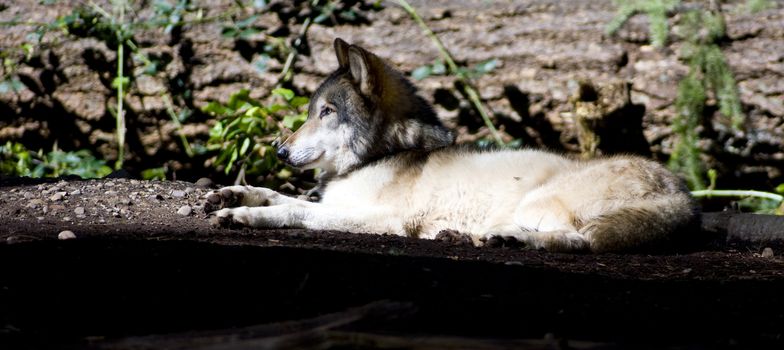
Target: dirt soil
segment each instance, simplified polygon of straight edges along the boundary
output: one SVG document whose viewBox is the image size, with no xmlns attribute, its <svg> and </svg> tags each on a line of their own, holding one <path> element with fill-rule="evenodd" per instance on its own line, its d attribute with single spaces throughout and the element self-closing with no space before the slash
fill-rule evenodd
<svg viewBox="0 0 784 350">
<path fill-rule="evenodd" d="M 322 348 L 440 348 L 462 343 L 456 348 L 623 348 L 631 345 L 655 348 L 691 348 L 743 346 L 784 343 L 784 259 L 762 253 L 768 244 L 710 245 L 686 253 L 662 255 L 558 254 L 509 247 L 485 248 L 401 237 L 300 230 L 217 229 L 210 226 L 200 206 L 207 187 L 185 182 L 143 181 L 117 178 L 98 180 L 54 180 L 7 179 L 0 182 L 0 267 L 0 343 L 22 348 L 81 347 L 122 349 L 219 347 Z M 73 231 L 74 239 L 57 239 L 62 231 Z"/>
</svg>

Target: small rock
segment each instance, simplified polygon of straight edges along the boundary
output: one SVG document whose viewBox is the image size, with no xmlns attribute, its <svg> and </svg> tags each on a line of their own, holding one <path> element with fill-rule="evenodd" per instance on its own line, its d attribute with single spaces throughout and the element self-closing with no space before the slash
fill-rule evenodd
<svg viewBox="0 0 784 350">
<path fill-rule="evenodd" d="M 75 239 L 77 237 L 76 236 L 73 231 L 68 230 L 64 230 L 66 231 L 61 231 L 58 235 L 58 239 L 61 240 Z"/>
<path fill-rule="evenodd" d="M 68 216 L 66 216 L 62 218 L 62 220 L 67 222 L 71 221 L 71 218 Z"/>
<path fill-rule="evenodd" d="M 177 214 L 183 216 L 188 216 L 190 215 L 192 211 L 192 207 L 187 205 L 184 205 L 178 209 Z"/>
<path fill-rule="evenodd" d="M 17 243 L 22 241 L 23 240 L 19 237 L 15 236 L 9 236 L 6 238 L 6 242 L 9 244 Z"/>
<path fill-rule="evenodd" d="M 179 190 L 175 190 L 171 192 L 171 196 L 174 198 L 183 198 L 187 195 L 185 191 Z"/>
<path fill-rule="evenodd" d="M 210 179 L 205 177 L 201 177 L 203 178 L 198 179 L 195 183 L 196 186 L 202 188 L 211 188 L 213 185 L 213 181 Z"/>
<path fill-rule="evenodd" d="M 770 258 L 774 257 L 774 253 L 772 249 L 773 248 L 767 247 L 763 249 L 761 256 L 765 258 Z"/>
<path fill-rule="evenodd" d="M 165 199 L 159 194 L 155 194 L 157 195 L 151 195 L 147 198 L 150 200 L 157 200 L 159 201 Z"/>
<path fill-rule="evenodd" d="M 109 190 L 104 192 L 104 195 L 108 197 L 109 196 L 117 196 L 118 192 L 113 190 Z"/>
<path fill-rule="evenodd" d="M 27 207 L 33 208 L 34 209 L 39 207 L 43 205 L 45 203 L 40 199 L 33 199 L 29 201 Z"/>
<path fill-rule="evenodd" d="M 70 192 L 69 195 L 74 196 L 79 195 L 81 194 L 81 190 L 77 189 L 75 190 Z"/>
<path fill-rule="evenodd" d="M 28 192 L 24 192 L 23 197 L 26 199 L 30 199 L 34 197 L 34 195 L 32 193 Z"/>
<path fill-rule="evenodd" d="M 74 209 L 74 213 L 77 215 L 84 215 L 85 211 L 85 208 L 83 207 L 78 207 Z"/>
<path fill-rule="evenodd" d="M 192 187 L 188 187 L 183 191 L 187 194 L 193 193 L 196 190 Z"/>
<path fill-rule="evenodd" d="M 131 181 L 130 179 L 130 184 L 135 185 L 137 185 L 141 182 L 138 180 L 132 179 Z"/>
<path fill-rule="evenodd" d="M 50 197 L 49 198 L 50 201 L 59 201 L 63 199 L 67 194 L 67 192 L 61 191 L 59 192 L 57 192 Z"/>
</svg>

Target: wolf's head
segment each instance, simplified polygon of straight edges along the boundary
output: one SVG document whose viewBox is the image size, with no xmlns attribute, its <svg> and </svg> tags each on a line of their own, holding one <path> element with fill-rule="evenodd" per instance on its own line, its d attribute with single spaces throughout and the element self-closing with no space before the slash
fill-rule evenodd
<svg viewBox="0 0 784 350">
<path fill-rule="evenodd" d="M 338 38 L 334 42 L 339 68 L 320 85 L 310 100 L 308 118 L 301 128 L 278 147 L 278 156 L 293 166 L 305 169 L 319 168 L 336 175 L 344 174 L 368 162 L 405 150 L 428 150 L 445 146 L 453 142 L 453 136 L 440 122 L 429 104 L 416 93 L 416 89 L 403 75 L 386 64 L 382 59 L 358 46 L 349 44 Z"/>
</svg>

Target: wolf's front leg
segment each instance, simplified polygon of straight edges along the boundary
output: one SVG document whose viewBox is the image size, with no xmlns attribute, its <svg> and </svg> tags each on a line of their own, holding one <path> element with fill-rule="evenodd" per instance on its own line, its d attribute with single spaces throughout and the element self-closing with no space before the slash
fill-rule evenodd
<svg viewBox="0 0 784 350">
<path fill-rule="evenodd" d="M 204 206 L 205 212 L 210 213 L 219 209 L 245 206 L 249 207 L 266 206 L 271 206 L 289 203 L 304 202 L 304 201 L 286 196 L 267 188 L 247 186 L 228 186 L 208 193 L 205 197 L 206 201 Z"/>
<path fill-rule="evenodd" d="M 322 205 L 324 204 L 300 201 L 299 203 L 286 203 L 274 206 L 225 208 L 217 211 L 213 214 L 212 223 L 219 226 L 247 226 L 259 228 L 302 228 L 318 230 L 332 230 L 359 233 L 369 233 L 406 235 L 402 223 L 388 208 L 366 208 L 362 209 L 333 207 Z"/>
</svg>

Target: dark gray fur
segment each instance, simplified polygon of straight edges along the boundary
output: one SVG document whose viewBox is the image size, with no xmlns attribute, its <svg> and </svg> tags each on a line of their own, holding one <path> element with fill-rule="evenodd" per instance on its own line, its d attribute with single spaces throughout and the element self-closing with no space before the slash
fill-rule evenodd
<svg viewBox="0 0 784 350">
<path fill-rule="evenodd" d="M 403 74 L 392 68 L 377 56 L 357 46 L 350 45 L 338 38 L 334 45 L 340 66 L 323 82 L 312 96 L 308 118 L 318 118 L 319 111 L 315 110 L 315 103 L 319 98 L 323 98 L 337 109 L 339 123 L 351 124 L 352 135 L 351 150 L 361 158 L 360 167 L 378 159 L 411 150 L 422 150 L 427 151 L 451 145 L 454 141 L 454 136 L 439 120 L 431 105 L 423 98 L 417 94 L 417 89 Z M 360 69 L 355 66 L 365 63 L 368 77 L 357 76 Z M 370 88 L 363 92 L 363 79 L 368 79 Z"/>
</svg>

